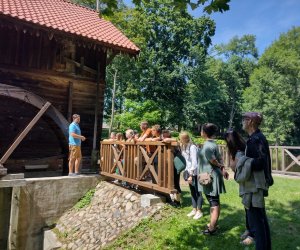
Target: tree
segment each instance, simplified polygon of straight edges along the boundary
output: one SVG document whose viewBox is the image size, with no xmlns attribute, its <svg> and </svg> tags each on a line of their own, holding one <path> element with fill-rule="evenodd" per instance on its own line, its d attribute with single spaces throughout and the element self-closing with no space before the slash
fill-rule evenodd
<svg viewBox="0 0 300 250">
<path fill-rule="evenodd" d="M 206 53 L 211 41 L 210 37 L 214 34 L 215 27 L 214 22 L 207 17 L 203 17 L 195 19 L 184 10 L 178 10 L 172 5 L 172 1 L 166 0 L 162 0 L 145 4 L 133 10 L 131 9 L 126 9 L 112 16 L 110 20 L 116 25 L 122 29 L 127 36 L 133 39 L 142 50 L 136 61 L 128 61 L 118 66 L 127 68 L 127 76 L 123 75 L 126 80 L 127 90 L 121 93 L 125 98 L 142 104 L 146 100 L 152 100 L 156 105 L 161 116 L 160 120 L 162 125 L 166 125 L 170 124 L 174 125 L 183 126 L 185 121 L 183 112 L 186 87 L 188 83 L 188 72 L 199 63 L 195 59 L 195 54 L 190 52 L 197 47 L 201 48 L 201 52 L 204 57 Z"/>
<path fill-rule="evenodd" d="M 188 110 L 187 118 L 191 121 L 196 121 L 201 123 L 209 121 L 215 123 L 223 130 L 234 127 L 239 128 L 240 126 L 242 95 L 244 89 L 249 86 L 249 77 L 256 65 L 257 51 L 255 44 L 255 37 L 252 35 L 246 35 L 240 38 L 234 37 L 226 44 L 220 44 L 213 49 L 209 58 L 196 57 L 199 62 L 197 66 L 193 69 L 190 75 L 191 83 L 187 100 Z"/>
<path fill-rule="evenodd" d="M 200 5 L 204 6 L 203 11 L 209 14 L 213 12 L 221 12 L 229 10 L 229 4 L 230 0 L 199 0 L 195 1 L 187 0 L 173 0 L 170 2 L 176 9 L 183 10 L 181 9 L 186 9 L 189 7 L 193 9 L 197 9 Z M 120 5 L 123 5 L 123 2 L 119 0 L 99 0 L 101 12 L 103 15 L 107 15 L 110 16 L 118 10 Z M 73 0 L 74 2 L 86 5 L 87 6 L 96 9 L 96 1 L 98 0 Z M 141 6 L 143 3 L 148 4 L 152 1 L 148 0 L 135 0 L 131 1 L 137 6 Z"/>
<path fill-rule="evenodd" d="M 244 92 L 244 110 L 254 110 L 263 112 L 264 116 L 264 121 L 263 128 L 269 140 L 274 143 L 280 144 L 289 143 L 299 143 L 300 133 L 299 129 L 300 121 L 300 110 L 299 112 L 300 99 L 300 27 L 297 27 L 284 34 L 267 49 L 261 57 L 258 64 L 258 68 L 254 72 L 250 80 L 250 87 Z"/>
<path fill-rule="evenodd" d="M 140 122 L 146 120 L 151 124 L 161 124 L 161 118 L 162 116 L 159 110 L 156 105 L 156 103 L 150 100 L 147 100 L 143 102 L 136 102 L 129 99 L 126 99 L 124 105 L 124 111 L 121 113 L 117 114 L 116 119 L 116 121 L 120 123 L 120 130 L 124 131 L 129 128 L 137 130 L 139 130 L 139 126 Z"/>
<path fill-rule="evenodd" d="M 186 88 L 186 92 L 185 105 L 184 112 L 186 121 L 187 129 L 193 129 L 199 125 L 208 122 L 212 122 L 216 124 L 221 127 L 224 127 L 223 120 L 225 112 L 224 113 L 225 92 L 225 85 L 221 82 L 219 82 L 214 78 L 215 74 L 215 70 L 218 71 L 221 66 L 221 61 L 214 60 L 213 58 L 207 60 L 206 56 L 200 51 L 194 51 L 195 55 L 195 60 L 197 60 L 197 64 L 191 70 L 189 76 L 189 83 Z"/>
</svg>

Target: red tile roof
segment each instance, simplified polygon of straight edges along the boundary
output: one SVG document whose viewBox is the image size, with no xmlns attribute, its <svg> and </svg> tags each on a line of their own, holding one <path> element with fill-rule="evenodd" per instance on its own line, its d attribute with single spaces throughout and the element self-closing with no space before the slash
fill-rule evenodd
<svg viewBox="0 0 300 250">
<path fill-rule="evenodd" d="M 87 8 L 70 2 L 66 0 L 0 0 L 0 16 L 3 15 L 18 19 L 45 27 L 64 32 L 77 36 L 84 37 L 91 40 L 96 43 L 100 43 L 104 46 L 133 54 L 137 54 L 140 49 L 123 34 L 110 22 L 100 18 L 97 12 Z"/>
</svg>

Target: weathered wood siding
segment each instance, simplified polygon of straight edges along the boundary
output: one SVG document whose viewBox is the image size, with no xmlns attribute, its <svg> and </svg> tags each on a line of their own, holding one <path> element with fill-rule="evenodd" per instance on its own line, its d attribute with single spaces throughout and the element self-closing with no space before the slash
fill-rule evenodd
<svg viewBox="0 0 300 250">
<path fill-rule="evenodd" d="M 98 115 L 98 132 L 100 136 L 101 130 L 105 80 L 105 72 L 107 52 L 104 48 L 87 44 L 83 41 L 71 39 L 63 34 L 53 34 L 49 31 L 32 27 L 25 23 L 10 20 L 0 17 L 0 83 L 18 87 L 33 93 L 54 105 L 67 120 L 71 113 L 77 113 L 81 115 L 81 124 L 82 134 L 88 138 L 82 145 L 84 156 L 90 156 L 92 150 L 95 110 L 97 100 L 99 104 Z M 41 158 L 66 153 L 67 144 L 55 123 L 45 116 L 41 119 L 18 147 L 11 157 L 13 159 L 26 159 Z M 39 110 L 29 104 L 6 96 L 0 96 L 0 129 L 1 133 L 0 140 L 0 157 L 20 132 Z M 97 78 L 99 83 L 99 98 L 96 100 Z M 70 86 L 73 87 L 70 93 Z"/>
</svg>

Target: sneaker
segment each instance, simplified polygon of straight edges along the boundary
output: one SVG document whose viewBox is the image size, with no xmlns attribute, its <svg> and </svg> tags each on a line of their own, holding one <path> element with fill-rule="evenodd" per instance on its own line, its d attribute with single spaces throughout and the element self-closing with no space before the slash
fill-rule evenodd
<svg viewBox="0 0 300 250">
<path fill-rule="evenodd" d="M 69 173 L 68 176 L 75 176 L 75 173 Z"/>
<path fill-rule="evenodd" d="M 203 213 L 198 211 L 197 211 L 193 218 L 193 219 L 197 220 L 200 219 L 203 215 Z"/>
<path fill-rule="evenodd" d="M 191 217 L 195 215 L 197 213 L 195 212 L 197 211 L 193 210 L 188 214 L 186 215 L 189 217 Z"/>
</svg>

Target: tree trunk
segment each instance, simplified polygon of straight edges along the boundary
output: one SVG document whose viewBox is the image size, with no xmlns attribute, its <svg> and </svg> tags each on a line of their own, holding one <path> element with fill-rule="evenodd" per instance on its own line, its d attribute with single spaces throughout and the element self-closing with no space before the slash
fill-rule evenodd
<svg viewBox="0 0 300 250">
<path fill-rule="evenodd" d="M 233 124 L 233 121 L 235 113 L 235 97 L 233 97 L 232 105 L 230 114 L 229 125 L 229 129 L 231 129 Z"/>
</svg>

